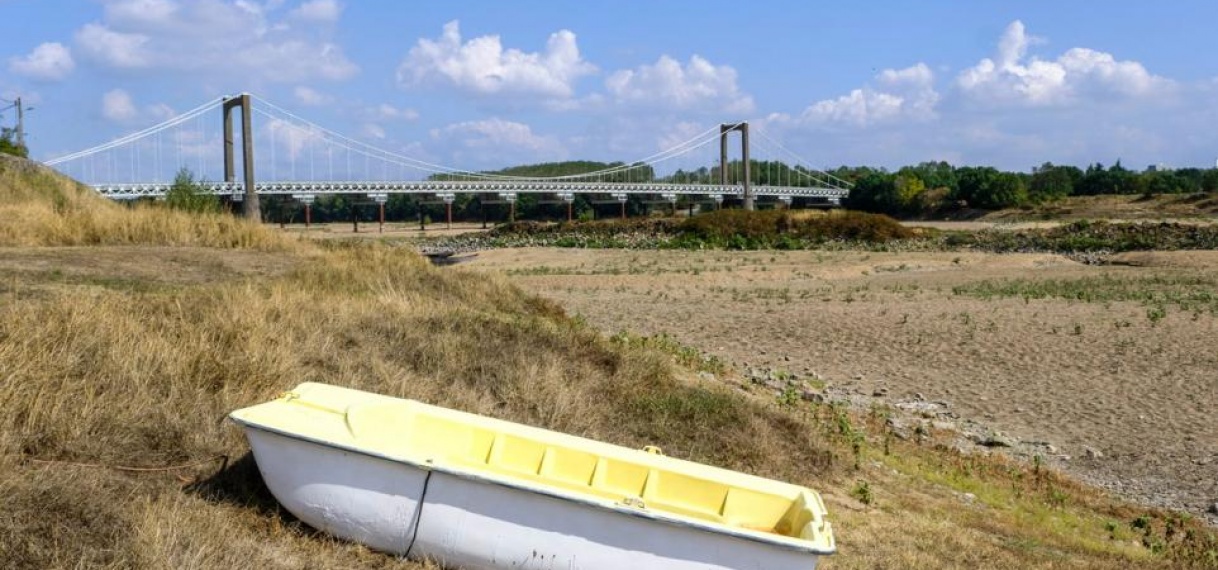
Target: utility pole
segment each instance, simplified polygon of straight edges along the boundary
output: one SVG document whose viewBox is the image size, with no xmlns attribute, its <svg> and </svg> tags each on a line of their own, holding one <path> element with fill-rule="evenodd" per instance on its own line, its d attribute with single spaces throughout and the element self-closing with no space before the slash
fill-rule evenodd
<svg viewBox="0 0 1218 570">
<path fill-rule="evenodd" d="M 15 100 L 11 101 L 11 105 L 4 107 L 0 107 L 0 111 L 4 111 L 10 108 L 15 108 L 17 113 L 17 119 L 15 133 L 16 137 L 15 142 L 16 146 L 20 149 L 24 149 L 28 152 L 25 142 L 24 111 L 33 109 L 24 107 L 21 97 L 16 97 Z M 0 102 L 8 102 L 1 98 Z"/>
<path fill-rule="evenodd" d="M 24 110 L 21 98 L 17 97 L 15 100 L 15 104 L 17 112 L 17 126 L 16 141 L 19 148 L 25 148 Z"/>
</svg>

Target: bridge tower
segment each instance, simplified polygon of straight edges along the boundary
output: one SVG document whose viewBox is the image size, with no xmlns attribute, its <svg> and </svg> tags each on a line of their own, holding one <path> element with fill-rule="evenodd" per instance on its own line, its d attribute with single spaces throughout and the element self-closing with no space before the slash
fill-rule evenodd
<svg viewBox="0 0 1218 570">
<path fill-rule="evenodd" d="M 728 185 L 727 167 L 728 163 L 727 154 L 728 143 L 727 138 L 730 132 L 737 131 L 741 132 L 741 140 L 743 171 L 743 206 L 745 210 L 754 210 L 754 199 L 751 189 L 749 143 L 749 131 L 747 121 L 734 124 L 721 124 L 720 139 L 720 185 Z"/>
<path fill-rule="evenodd" d="M 232 183 L 236 181 L 234 165 L 234 144 L 232 112 L 235 107 L 241 107 L 242 137 L 243 152 L 242 157 L 244 191 L 243 208 L 243 215 L 250 220 L 261 221 L 259 197 L 255 190 L 254 165 L 254 153 L 251 116 L 251 96 L 247 92 L 237 96 L 226 98 L 223 103 L 223 114 L 224 174 L 225 182 Z"/>
</svg>

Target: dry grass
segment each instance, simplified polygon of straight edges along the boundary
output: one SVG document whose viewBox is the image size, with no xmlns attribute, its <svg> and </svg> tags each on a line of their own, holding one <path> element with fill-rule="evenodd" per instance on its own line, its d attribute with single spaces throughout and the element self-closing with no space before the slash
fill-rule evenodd
<svg viewBox="0 0 1218 570">
<path fill-rule="evenodd" d="M 129 207 L 104 199 L 87 187 L 65 178 L 38 164 L 0 154 L 0 246 L 46 246 L 151 244 L 177 246 L 193 246 L 284 251 L 297 247 L 294 241 L 229 215 L 219 214 L 199 216 L 148 205 Z"/>
<path fill-rule="evenodd" d="M 234 273 L 223 279 L 160 280 L 155 287 L 99 287 L 89 279 L 65 280 L 48 271 L 12 271 L 0 293 L 0 440 L 0 556 L 10 568 L 419 568 L 427 565 L 395 559 L 317 534 L 281 510 L 263 487 L 240 432 L 222 419 L 230 410 L 269 398 L 301 381 L 324 381 L 464 409 L 632 446 L 658 444 L 674 455 L 806 484 L 829 493 L 843 551 L 826 568 L 929 567 L 1053 568 L 1167 566 L 1167 560 L 1124 542 L 1104 542 L 1089 523 L 1081 533 L 1057 523 L 1025 522 L 1042 515 L 1051 521 L 1091 521 L 1109 514 L 1080 491 L 1051 508 L 1035 492 L 1013 500 L 994 490 L 994 507 L 980 514 L 959 507 L 952 494 L 958 485 L 1004 489 L 1010 474 L 970 467 L 964 474 L 949 456 L 907 445 L 888 457 L 869 445 L 861 449 L 862 471 L 853 470 L 853 429 L 842 431 L 843 418 L 827 407 L 783 407 L 688 378 L 663 352 L 615 343 L 564 316 L 558 307 L 509 285 L 505 278 L 432 268 L 416 254 L 375 244 L 287 245 L 262 229 L 217 217 L 161 223 L 162 210 L 130 211 L 104 203 L 51 209 L 41 217 L 2 226 L 3 243 L 43 246 L 85 243 L 148 243 L 174 234 L 187 243 L 273 249 L 286 260 L 275 271 Z M 10 191 L 22 182 L 7 169 L 0 204 L 29 213 L 45 207 L 45 190 Z M 191 463 L 218 455 L 230 457 L 227 465 L 138 473 L 109 468 Z M 96 218 L 89 240 L 73 241 L 51 227 L 75 216 Z M 864 507 L 846 496 L 858 477 L 869 478 L 877 490 L 874 504 Z M 176 267 L 171 250 L 143 249 L 145 266 Z M 105 270 L 81 263 L 63 270 L 78 276 Z M 846 417 L 873 438 L 882 432 Z M 98 255 L 115 255 L 122 247 L 98 247 Z M 66 266 L 82 256 L 59 257 Z M 874 516 L 889 509 L 901 516 Z M 151 229 L 171 225 L 166 235 Z"/>
</svg>

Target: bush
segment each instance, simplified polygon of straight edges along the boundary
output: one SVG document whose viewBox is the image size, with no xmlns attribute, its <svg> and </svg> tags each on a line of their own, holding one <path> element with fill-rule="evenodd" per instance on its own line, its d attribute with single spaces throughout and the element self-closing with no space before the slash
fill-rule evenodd
<svg viewBox="0 0 1218 570">
<path fill-rule="evenodd" d="M 830 213 L 822 215 L 799 214 L 788 211 L 775 211 L 722 210 L 686 219 L 679 228 L 684 234 L 733 249 L 753 249 L 761 247 L 774 247 L 784 249 L 796 249 L 796 240 L 819 242 L 837 240 L 879 242 L 912 237 L 913 232 L 888 216 L 852 211 Z"/>
<path fill-rule="evenodd" d="M 183 166 L 176 175 L 173 183 L 165 197 L 165 203 L 169 208 L 184 211 L 198 213 L 208 213 L 220 211 L 220 203 L 217 196 L 207 193 L 203 187 L 202 181 L 196 181 L 192 172 Z"/>
</svg>

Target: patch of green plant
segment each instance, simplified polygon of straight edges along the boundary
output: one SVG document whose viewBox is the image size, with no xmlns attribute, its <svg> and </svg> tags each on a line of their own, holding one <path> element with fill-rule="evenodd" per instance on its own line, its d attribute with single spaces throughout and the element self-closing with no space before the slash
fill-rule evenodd
<svg viewBox="0 0 1218 570">
<path fill-rule="evenodd" d="M 859 480 L 851 491 L 851 496 L 866 505 L 871 505 L 874 501 L 874 494 L 868 482 L 864 480 Z"/>
<path fill-rule="evenodd" d="M 1148 307 L 1147 317 L 1154 324 L 1166 316 L 1165 306 L 1173 306 L 1185 311 L 1207 311 L 1218 315 L 1218 280 L 1209 277 L 1160 275 L 1141 277 L 1118 277 L 1108 273 L 1097 276 L 1074 279 L 1029 279 L 985 280 L 953 287 L 952 294 L 986 300 L 1013 297 L 1038 300 L 1052 298 L 1089 303 L 1135 302 Z"/>
<path fill-rule="evenodd" d="M 634 348 L 644 348 L 653 349 L 671 355 L 677 363 L 691 370 L 719 375 L 726 373 L 728 367 L 725 361 L 716 356 L 703 354 L 700 350 L 681 343 L 666 333 L 650 336 L 632 334 L 626 331 L 621 331 L 611 336 L 610 341 L 619 345 Z"/>
</svg>

